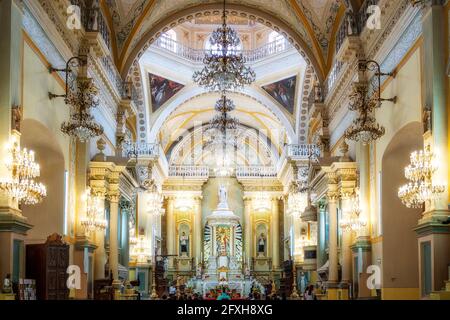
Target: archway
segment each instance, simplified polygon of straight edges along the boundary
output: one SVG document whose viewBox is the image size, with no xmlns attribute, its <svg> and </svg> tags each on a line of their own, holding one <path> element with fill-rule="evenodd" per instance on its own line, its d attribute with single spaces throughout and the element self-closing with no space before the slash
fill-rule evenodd
<svg viewBox="0 0 450 320">
<path fill-rule="evenodd" d="M 207 16 L 217 16 L 222 14 L 222 4 L 217 3 L 215 4 L 201 4 L 183 9 L 161 20 L 153 25 L 140 37 L 138 41 L 133 42 L 134 46 L 128 54 L 128 48 L 124 48 L 120 62 L 120 71 L 123 78 L 127 78 L 130 74 L 133 65 L 137 63 L 140 58 L 153 42 L 164 33 L 178 25 L 198 17 Z M 239 4 L 229 4 L 227 7 L 227 13 L 231 16 L 238 16 L 250 19 L 267 26 L 278 32 L 289 40 L 304 58 L 308 65 L 312 64 L 320 83 L 324 80 L 325 64 L 318 51 L 319 60 L 308 44 L 306 38 L 298 33 L 290 26 L 274 15 L 265 12 L 260 9 Z"/>
<path fill-rule="evenodd" d="M 21 146 L 28 149 L 34 150 L 36 154 L 36 162 L 40 164 L 41 174 L 38 180 L 44 184 L 47 188 L 47 196 L 40 204 L 33 206 L 22 206 L 22 213 L 28 218 L 28 222 L 34 226 L 28 233 L 26 243 L 43 243 L 49 235 L 55 232 L 62 235 L 64 232 L 65 186 L 65 162 L 63 153 L 53 132 L 36 120 L 27 119 L 22 122 Z"/>
<path fill-rule="evenodd" d="M 416 235 L 413 229 L 416 225 L 421 215 L 422 209 L 410 209 L 403 205 L 397 195 L 398 188 L 406 182 L 403 168 L 408 165 L 411 152 L 423 148 L 423 133 L 422 124 L 418 122 L 413 122 L 401 128 L 388 145 L 382 159 L 382 201 L 381 205 L 383 242 L 382 247 L 382 267 L 383 271 L 382 292 L 383 299 L 419 299 L 418 243 Z"/>
</svg>

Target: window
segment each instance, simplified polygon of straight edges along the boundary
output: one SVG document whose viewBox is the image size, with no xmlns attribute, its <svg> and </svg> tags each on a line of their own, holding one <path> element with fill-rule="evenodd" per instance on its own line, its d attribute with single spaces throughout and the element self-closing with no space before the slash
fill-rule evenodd
<svg viewBox="0 0 450 320">
<path fill-rule="evenodd" d="M 174 30 L 170 30 L 162 34 L 159 40 L 160 42 L 160 47 L 164 48 L 170 51 L 175 52 L 177 51 L 177 36 L 175 31 Z"/>
<path fill-rule="evenodd" d="M 274 53 L 282 51 L 286 49 L 286 41 L 284 37 L 279 33 L 275 31 L 272 31 L 268 36 L 268 44 L 270 53 Z"/>
</svg>

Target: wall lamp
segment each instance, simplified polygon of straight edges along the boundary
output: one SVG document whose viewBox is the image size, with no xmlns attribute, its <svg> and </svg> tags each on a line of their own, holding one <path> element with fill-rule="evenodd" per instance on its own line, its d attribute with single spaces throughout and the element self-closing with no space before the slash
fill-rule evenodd
<svg viewBox="0 0 450 320">
<path fill-rule="evenodd" d="M 375 86 L 377 89 L 377 99 L 379 103 L 384 102 L 391 102 L 395 104 L 397 101 L 397 96 L 394 97 L 389 99 L 385 99 L 381 98 L 381 77 L 384 76 L 391 77 L 395 78 L 395 73 L 393 72 L 389 73 L 385 73 L 381 72 L 381 68 L 379 63 L 373 60 L 361 60 L 358 62 L 358 66 L 359 70 L 364 72 L 369 71 L 375 72 L 374 74 L 376 78 L 375 80 L 376 80 Z"/>
<path fill-rule="evenodd" d="M 50 100 L 57 98 L 65 98 L 66 104 L 69 90 L 69 76 L 73 71 L 74 68 L 80 67 L 86 65 L 87 61 L 87 56 L 85 55 L 81 55 L 79 56 L 75 56 L 71 58 L 67 61 L 66 66 L 64 69 L 55 68 L 51 65 L 48 69 L 50 74 L 54 73 L 55 72 L 64 72 L 66 76 L 65 79 L 65 94 L 61 95 L 59 95 L 49 92 L 48 96 Z"/>
</svg>

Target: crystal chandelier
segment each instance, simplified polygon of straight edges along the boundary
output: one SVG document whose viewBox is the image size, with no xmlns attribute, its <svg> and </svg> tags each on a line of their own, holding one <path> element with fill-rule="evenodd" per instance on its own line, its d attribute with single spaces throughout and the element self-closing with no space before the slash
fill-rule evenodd
<svg viewBox="0 0 450 320">
<path fill-rule="evenodd" d="M 35 161 L 35 155 L 33 151 L 29 151 L 26 149 L 21 149 L 17 140 L 13 138 L 7 149 L 7 157 L 5 161 L 6 168 L 11 172 L 11 177 L 0 181 L 0 189 L 7 193 L 12 198 L 26 205 L 34 205 L 40 203 L 47 194 L 46 187 L 41 183 L 34 182 L 34 178 L 41 176 L 40 175 L 40 167 Z"/>
<path fill-rule="evenodd" d="M 103 202 L 102 198 L 93 194 L 90 188 L 88 188 L 83 196 L 83 199 L 86 203 L 86 213 L 85 217 L 81 220 L 81 224 L 88 234 L 89 233 L 100 231 L 104 231 L 107 227 L 107 222 L 105 218 L 105 214 L 104 209 Z"/>
<path fill-rule="evenodd" d="M 307 203 L 306 195 L 308 195 L 304 192 L 305 188 L 299 181 L 295 181 L 291 183 L 289 195 L 288 194 L 287 213 L 290 215 L 296 217 L 294 218 L 300 217 L 301 212 L 305 210 Z"/>
<path fill-rule="evenodd" d="M 374 114 L 375 109 L 380 108 L 383 102 L 391 102 L 395 104 L 397 100 L 397 97 L 386 99 L 381 98 L 381 77 L 386 76 L 393 77 L 394 73 L 381 73 L 381 67 L 375 60 L 360 60 L 358 63 L 358 71 L 364 73 L 368 71 L 375 72 L 371 82 L 373 84 L 374 92 L 370 98 L 368 92 L 368 83 L 353 83 L 352 92 L 349 97 L 349 110 L 357 112 L 358 116 L 353 122 L 351 126 L 345 131 L 345 137 L 350 140 L 359 141 L 366 145 L 382 137 L 385 133 L 385 128 L 379 125 L 376 121 Z"/>
<path fill-rule="evenodd" d="M 437 169 L 437 165 L 435 161 L 435 157 L 431 150 L 431 146 L 427 145 L 424 150 L 413 152 L 410 157 L 410 164 L 405 169 L 405 176 L 410 182 L 399 188 L 398 195 L 404 205 L 410 208 L 421 208 L 426 201 L 430 201 L 437 198 L 442 193 L 445 191 L 445 185 L 433 184 L 433 175 Z"/>
<path fill-rule="evenodd" d="M 61 128 L 61 132 L 78 139 L 83 143 L 92 138 L 99 136 L 103 134 L 103 127 L 96 122 L 90 113 L 90 109 L 97 107 L 99 104 L 98 96 L 99 90 L 93 83 L 92 79 L 79 77 L 74 80 L 73 74 L 74 68 L 85 67 L 88 59 L 86 55 L 72 57 L 68 60 L 64 69 L 58 69 L 51 66 L 49 68 L 50 73 L 59 72 L 65 73 L 66 77 L 65 81 L 66 85 L 65 90 L 65 94 L 60 95 L 49 92 L 49 99 L 60 98 L 64 98 L 65 103 L 71 105 L 71 112 L 69 121 L 62 123 Z M 76 88 L 74 88 L 73 82 L 76 82 Z"/>
<path fill-rule="evenodd" d="M 94 85 L 91 79 L 80 79 L 78 82 L 78 90 L 75 92 L 69 92 L 66 99 L 66 102 L 71 105 L 71 111 L 70 120 L 61 124 L 61 131 L 66 134 L 78 138 L 81 142 L 85 142 L 92 138 L 99 136 L 103 134 L 103 127 L 97 123 L 95 121 L 93 117 L 90 113 L 90 109 L 99 106 L 99 101 L 97 97 L 98 93 L 98 89 Z"/>
<path fill-rule="evenodd" d="M 369 143 L 382 137 L 385 133 L 385 128 L 379 125 L 373 115 L 374 111 L 378 104 L 376 99 L 367 99 L 367 85 L 363 84 L 353 84 L 353 91 L 349 98 L 350 98 L 349 109 L 358 113 L 358 117 L 353 122 L 351 126 L 345 131 L 345 138 L 359 142 L 360 141 L 365 145 L 369 144 Z"/>
<path fill-rule="evenodd" d="M 163 202 L 164 198 L 154 180 L 150 180 L 152 181 L 147 185 L 147 193 L 146 191 L 147 199 L 147 204 L 149 208 L 149 209 L 148 213 L 156 217 L 162 216 L 165 214 L 165 210 L 163 208 Z"/>
<path fill-rule="evenodd" d="M 130 255 L 132 259 L 136 260 L 137 263 L 147 263 L 151 256 L 151 248 L 149 244 L 149 242 L 145 237 L 144 235 L 139 235 L 139 236 L 136 241 L 136 244 L 132 246 L 130 251 Z"/>
<path fill-rule="evenodd" d="M 196 71 L 193 76 L 194 82 L 208 90 L 213 91 L 222 91 L 237 90 L 254 82 L 256 77 L 255 72 L 250 68 L 245 65 L 245 59 L 242 53 L 238 53 L 232 49 L 240 45 L 240 40 L 235 30 L 234 30 L 227 25 L 227 18 L 224 0 L 223 15 L 223 25 L 213 32 L 210 38 L 210 43 L 213 48 L 217 46 L 218 50 L 212 50 L 206 54 L 203 62 L 205 66 L 201 71 Z"/>
<path fill-rule="evenodd" d="M 348 211 L 344 212 L 344 216 L 340 222 L 340 226 L 344 232 L 356 232 L 360 230 L 365 227 L 367 223 L 361 216 L 361 210 L 359 204 L 359 189 L 356 189 L 354 194 L 350 197 L 349 201 L 351 202 L 350 207 Z"/>
</svg>

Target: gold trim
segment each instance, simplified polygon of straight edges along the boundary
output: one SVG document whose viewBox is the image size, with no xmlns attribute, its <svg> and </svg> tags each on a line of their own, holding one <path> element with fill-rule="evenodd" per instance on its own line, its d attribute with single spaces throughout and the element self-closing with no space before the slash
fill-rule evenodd
<svg viewBox="0 0 450 320">
<path fill-rule="evenodd" d="M 150 10 L 156 2 L 155 0 L 150 0 L 149 2 L 142 12 L 137 21 L 132 30 L 128 36 L 122 48 L 119 60 L 119 66 L 120 66 L 119 70 L 122 70 L 125 58 L 126 56 L 127 58 L 127 52 L 130 46 L 131 42 L 135 35 L 139 30 L 143 22 Z"/>
<path fill-rule="evenodd" d="M 322 75 L 325 75 L 325 63 L 323 55 L 319 44 L 312 28 L 301 9 L 298 4 L 296 0 L 290 0 L 290 3 L 296 13 L 297 17 L 300 19 L 307 30 L 308 34 L 312 41 L 317 54 L 316 55 L 315 53 L 316 59 L 318 54 L 318 56 L 319 60 L 318 60 Z"/>
<path fill-rule="evenodd" d="M 336 39 L 336 35 L 339 29 L 339 27 L 345 14 L 346 9 L 344 4 L 341 4 L 341 5 L 338 12 L 336 16 L 331 35 L 331 39 L 329 47 L 327 65 L 326 73 L 327 77 L 332 68 L 333 58 L 335 57 Z"/>
</svg>

